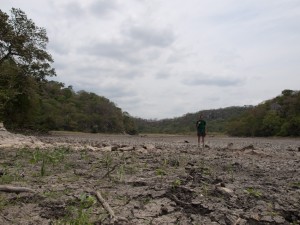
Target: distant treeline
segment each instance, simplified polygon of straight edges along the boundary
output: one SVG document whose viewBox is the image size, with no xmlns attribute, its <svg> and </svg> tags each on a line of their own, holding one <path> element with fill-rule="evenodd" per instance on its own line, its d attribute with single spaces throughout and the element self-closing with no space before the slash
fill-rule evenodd
<svg viewBox="0 0 300 225">
<path fill-rule="evenodd" d="M 194 113 L 189 113 L 179 117 L 171 119 L 155 120 L 149 120 L 138 118 L 134 119 L 137 126 L 137 130 L 141 133 L 155 133 L 178 134 L 187 134 L 196 132 L 196 122 L 199 118 L 199 115 L 202 114 L 204 118 L 207 122 L 207 128 L 208 132 L 212 133 L 225 133 L 228 123 L 231 119 L 235 119 L 243 113 L 246 112 L 249 106 L 243 107 L 231 107 L 216 109 L 209 110 L 205 110 Z"/>
<path fill-rule="evenodd" d="M 239 117 L 233 120 L 229 120 L 228 128 L 226 129 L 228 134 L 234 136 L 300 136 L 300 92 L 291 90 L 284 90 L 281 95 L 274 98 L 266 101 L 248 110 Z"/>
<path fill-rule="evenodd" d="M 137 130 L 142 133 L 158 133 L 181 134 L 196 132 L 195 124 L 200 114 L 202 114 L 206 120 L 208 133 L 221 133 L 233 136 L 243 136 L 247 137 L 252 136 L 258 136 L 262 137 L 271 136 L 300 136 L 300 95 L 299 91 L 288 90 L 284 90 L 281 95 L 273 99 L 264 102 L 256 106 L 232 107 L 217 109 L 200 111 L 195 113 L 190 113 L 178 118 L 159 120 L 148 120 L 137 118 L 135 122 L 137 126 Z"/>
</svg>

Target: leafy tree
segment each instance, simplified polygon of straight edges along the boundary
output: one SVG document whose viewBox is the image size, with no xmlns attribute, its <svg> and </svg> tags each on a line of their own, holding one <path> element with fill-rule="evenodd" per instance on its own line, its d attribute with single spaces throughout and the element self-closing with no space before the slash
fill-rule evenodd
<svg viewBox="0 0 300 225">
<path fill-rule="evenodd" d="M 46 51 L 46 46 L 48 42 L 48 38 L 46 32 L 44 28 L 37 27 L 34 22 L 30 19 L 28 19 L 25 13 L 19 9 L 12 8 L 10 17 L 5 13 L 0 10 L 0 22 L 1 26 L 0 33 L 0 65 L 8 60 L 12 63 L 19 67 L 26 76 L 32 76 L 40 80 L 45 78 L 47 76 L 51 76 L 55 75 L 55 72 L 51 65 L 49 64 L 53 62 L 52 56 Z"/>
<path fill-rule="evenodd" d="M 37 96 L 39 83 L 47 78 L 47 76 L 55 76 L 55 71 L 50 65 L 53 61 L 51 55 L 47 53 L 46 48 L 48 41 L 45 29 L 36 26 L 32 20 L 27 18 L 26 14 L 19 9 L 12 8 L 10 17 L 4 12 L 0 11 L 0 83 L 1 87 L 0 100 L 0 120 L 4 120 L 6 126 L 13 128 L 22 128 L 30 126 L 34 110 L 38 105 Z"/>
</svg>

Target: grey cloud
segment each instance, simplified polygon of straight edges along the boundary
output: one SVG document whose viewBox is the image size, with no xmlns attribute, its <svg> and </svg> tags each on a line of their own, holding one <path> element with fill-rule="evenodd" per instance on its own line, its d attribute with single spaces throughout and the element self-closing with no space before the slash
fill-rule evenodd
<svg viewBox="0 0 300 225">
<path fill-rule="evenodd" d="M 151 47 L 160 47 L 160 48 L 169 46 L 170 45 L 174 42 L 175 38 L 175 36 L 172 30 L 166 29 L 157 29 L 146 27 L 131 27 L 129 30 L 125 31 L 125 34 L 129 35 L 130 38 L 141 43 L 146 46 Z"/>
<path fill-rule="evenodd" d="M 94 1 L 90 6 L 90 9 L 93 14 L 97 16 L 105 16 L 112 11 L 115 11 L 113 10 L 117 9 L 117 2 L 113 0 L 108 0 L 110 1 L 104 0 L 96 0 L 98 1 Z"/>
<path fill-rule="evenodd" d="M 101 57 L 110 59 L 120 61 L 124 63 L 135 64 L 141 64 L 145 62 L 149 62 L 157 59 L 161 56 L 161 51 L 156 49 L 148 49 L 147 46 L 143 46 L 139 45 L 132 41 L 128 40 L 123 41 L 107 42 L 101 42 L 90 44 L 87 46 L 83 46 L 78 50 L 81 54 L 84 53 L 98 57 Z"/>
<path fill-rule="evenodd" d="M 204 77 L 188 79 L 183 80 L 183 82 L 185 85 L 194 86 L 218 86 L 222 87 L 233 86 L 238 85 L 242 83 L 242 80 L 235 78 L 231 78 L 227 77 L 227 78 L 220 77 L 216 77 L 206 76 L 208 77 Z"/>
<path fill-rule="evenodd" d="M 156 74 L 156 78 L 159 79 L 166 79 L 170 77 L 170 74 L 169 74 L 165 72 L 160 72 Z"/>
<path fill-rule="evenodd" d="M 81 49 L 83 52 L 94 55 L 95 56 L 109 58 L 116 60 L 123 61 L 131 63 L 135 63 L 139 61 L 139 57 L 134 57 L 138 50 L 134 45 L 115 42 L 102 42 L 104 43 L 98 42 L 100 43 L 95 43 L 94 45 L 90 45 Z"/>
</svg>

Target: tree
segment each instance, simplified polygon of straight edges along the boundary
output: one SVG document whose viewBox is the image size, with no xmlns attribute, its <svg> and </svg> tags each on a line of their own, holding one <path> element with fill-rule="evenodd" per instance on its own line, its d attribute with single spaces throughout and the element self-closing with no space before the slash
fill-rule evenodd
<svg viewBox="0 0 300 225">
<path fill-rule="evenodd" d="M 4 12 L 0 11 L 0 83 L 1 87 L 0 100 L 0 120 L 4 120 L 5 124 L 11 127 L 16 127 L 20 128 L 26 126 L 29 122 L 34 107 L 37 103 L 36 99 L 39 83 L 46 80 L 46 76 L 55 76 L 55 71 L 50 65 L 53 61 L 52 57 L 46 50 L 46 46 L 49 41 L 44 28 L 37 27 L 31 19 L 28 19 L 25 13 L 19 9 L 12 8 L 10 17 Z"/>
<path fill-rule="evenodd" d="M 53 61 L 52 57 L 46 50 L 46 46 L 48 42 L 48 38 L 46 32 L 44 28 L 37 27 L 34 22 L 30 19 L 28 19 L 25 13 L 19 9 L 12 8 L 11 12 L 11 16 L 9 19 L 8 15 L 0 10 L 0 23 L 1 27 L 0 32 L 0 65 L 2 65 L 5 61 L 9 61 L 17 66 L 22 69 L 24 74 L 28 76 L 32 76 L 40 80 L 45 78 L 47 76 L 55 76 L 55 71 L 50 65 Z"/>
</svg>

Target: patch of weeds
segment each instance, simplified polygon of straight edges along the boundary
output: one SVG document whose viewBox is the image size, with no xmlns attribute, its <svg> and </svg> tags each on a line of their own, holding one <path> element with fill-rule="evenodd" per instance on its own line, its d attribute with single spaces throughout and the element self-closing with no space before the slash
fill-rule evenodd
<svg viewBox="0 0 300 225">
<path fill-rule="evenodd" d="M 110 171 L 112 166 L 113 160 L 112 154 L 110 152 L 105 154 L 104 153 L 103 161 L 105 166 L 107 170 L 107 175 L 110 179 Z"/>
<path fill-rule="evenodd" d="M 72 225 L 92 225 L 91 219 L 92 213 L 92 206 L 97 202 L 95 198 L 92 196 L 86 194 L 82 194 L 80 197 L 79 207 L 72 206 L 68 208 L 69 214 L 66 218 L 54 222 L 55 225 L 63 225 L 67 224 Z"/>
<path fill-rule="evenodd" d="M 85 161 L 89 160 L 88 150 L 87 152 L 87 150 L 84 150 L 80 151 L 80 158 L 81 160 L 85 160 Z"/>
<path fill-rule="evenodd" d="M 258 198 L 262 197 L 262 193 L 259 191 L 251 187 L 250 187 L 245 190 L 248 195 Z"/>
<path fill-rule="evenodd" d="M 209 185 L 207 183 L 203 183 L 202 187 L 201 188 L 204 196 L 208 196 L 209 194 Z"/>
<path fill-rule="evenodd" d="M 122 164 L 122 166 L 121 164 L 117 170 L 117 173 L 118 179 L 120 182 L 124 181 L 125 171 L 125 164 Z"/>
<path fill-rule="evenodd" d="M 0 213 L 9 203 L 9 201 L 4 197 L 0 195 Z"/>
<path fill-rule="evenodd" d="M 180 186 L 181 184 L 181 180 L 179 179 L 175 179 L 172 183 L 172 188 L 174 189 Z"/>
<path fill-rule="evenodd" d="M 125 170 L 127 173 L 132 175 L 137 173 L 139 170 L 137 165 L 127 165 L 125 168 Z"/>
<path fill-rule="evenodd" d="M 17 165 L 16 169 L 11 171 L 7 168 L 9 167 L 5 165 L 3 169 L 3 174 L 0 178 L 0 184 L 9 184 L 15 181 L 19 181 L 23 179 L 23 177 L 21 175 L 21 171 L 19 166 Z"/>
<path fill-rule="evenodd" d="M 174 156 L 176 157 L 171 157 L 168 162 L 168 163 L 171 167 L 175 167 L 178 168 L 179 167 L 181 163 L 180 162 L 180 157 Z"/>
<path fill-rule="evenodd" d="M 139 200 L 142 204 L 143 206 L 148 204 L 151 202 L 152 198 L 149 196 L 145 196 L 140 199 Z"/>
<path fill-rule="evenodd" d="M 160 184 L 162 187 L 163 183 L 163 176 L 165 176 L 167 174 L 165 170 L 161 168 L 157 168 L 159 169 L 155 169 L 157 170 L 155 171 L 156 175 L 160 177 Z"/>
<path fill-rule="evenodd" d="M 25 148 L 18 149 L 16 152 L 16 153 L 15 157 L 17 158 L 26 159 L 30 158 L 31 154 L 32 154 L 32 150 L 28 148 L 25 147 Z"/>
<path fill-rule="evenodd" d="M 159 169 L 156 169 L 155 174 L 156 172 L 156 175 L 161 177 L 167 174 L 165 170 L 161 168 L 157 168 Z"/>
<path fill-rule="evenodd" d="M 66 189 L 62 191 L 51 191 L 51 190 L 43 192 L 43 196 L 48 198 L 57 199 L 71 192 L 69 191 L 71 190 Z"/>
<path fill-rule="evenodd" d="M 33 151 L 30 159 L 30 163 L 33 164 L 41 164 L 40 172 L 40 176 L 44 176 L 46 175 L 46 171 L 47 165 L 51 164 L 53 169 L 58 163 L 64 161 L 65 157 L 66 154 L 70 152 L 70 150 L 69 148 L 61 147 L 59 148 L 55 148 L 53 151 L 49 150 L 41 151 L 38 147 L 34 152 Z"/>
<path fill-rule="evenodd" d="M 234 171 L 233 166 L 234 165 L 230 164 L 226 167 L 225 171 L 226 170 L 229 175 L 229 176 L 232 182 L 234 179 L 234 172 L 233 174 Z"/>
<path fill-rule="evenodd" d="M 290 185 L 291 187 L 296 189 L 300 189 L 300 181 L 296 182 L 294 182 L 290 183 Z"/>
</svg>

